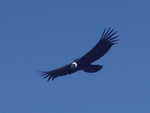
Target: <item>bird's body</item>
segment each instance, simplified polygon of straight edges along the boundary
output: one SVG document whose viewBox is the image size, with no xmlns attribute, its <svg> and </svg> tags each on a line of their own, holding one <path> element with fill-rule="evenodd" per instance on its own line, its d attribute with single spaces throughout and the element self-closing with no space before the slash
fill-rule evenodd
<svg viewBox="0 0 150 113">
<path fill-rule="evenodd" d="M 82 71 L 81 70 L 85 72 L 92 73 L 99 71 L 104 66 L 100 65 L 96 65 L 92 63 L 99 59 L 107 53 L 108 51 L 112 46 L 112 45 L 117 44 L 115 43 L 119 40 L 115 39 L 118 37 L 117 32 L 113 32 L 115 31 L 111 28 L 106 29 L 108 30 L 105 29 L 101 36 L 101 37 L 100 41 L 96 44 L 94 48 L 93 48 L 87 53 L 83 56 L 75 60 L 69 64 L 66 65 L 57 69 L 52 70 L 47 72 L 43 72 L 42 75 L 44 78 L 48 78 L 48 80 L 52 79 L 53 80 L 57 77 L 61 76 L 65 76 L 65 75 L 74 73 L 78 71 Z"/>
</svg>

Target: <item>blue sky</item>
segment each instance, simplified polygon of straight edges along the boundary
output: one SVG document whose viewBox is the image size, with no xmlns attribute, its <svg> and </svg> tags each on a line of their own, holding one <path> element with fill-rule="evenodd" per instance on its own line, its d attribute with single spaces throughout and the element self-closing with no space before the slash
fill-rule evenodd
<svg viewBox="0 0 150 113">
<path fill-rule="evenodd" d="M 116 0 L 112 1 L 104 0 L 60 0 L 12 0 L 1 0 L 0 3 L 0 81 L 0 113 L 150 113 L 150 78 L 149 74 L 150 60 L 149 62 L 150 55 L 149 51 L 150 47 L 150 36 L 149 31 L 150 21 L 149 8 L 150 1 L 146 0 Z M 93 47 L 100 38 L 101 33 L 103 29 L 110 26 L 119 31 L 120 37 L 120 43 L 111 49 L 108 54 L 96 63 L 101 64 L 104 66 L 103 70 L 94 74 L 90 74 L 82 72 L 78 72 L 69 76 L 59 78 L 52 82 L 46 82 L 46 80 L 40 78 L 39 70 L 44 71 L 56 68 L 70 62 L 86 53 L 89 49 Z"/>
</svg>

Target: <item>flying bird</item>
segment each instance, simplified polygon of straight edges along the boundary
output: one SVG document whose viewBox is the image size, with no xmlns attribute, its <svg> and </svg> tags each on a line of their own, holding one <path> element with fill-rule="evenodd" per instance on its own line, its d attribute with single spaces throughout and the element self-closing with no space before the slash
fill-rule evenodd
<svg viewBox="0 0 150 113">
<path fill-rule="evenodd" d="M 94 64 L 92 63 L 104 56 L 110 49 L 113 45 L 118 44 L 116 43 L 120 40 L 118 40 L 118 35 L 116 30 L 115 32 L 113 28 L 107 28 L 109 29 L 104 29 L 104 30 L 99 41 L 98 42 L 91 50 L 81 57 L 76 59 L 69 64 L 66 64 L 65 66 L 52 70 L 46 72 L 42 72 L 42 74 L 41 74 L 43 78 L 47 78 L 49 80 L 47 81 L 52 80 L 53 80 L 58 77 L 63 76 L 74 73 L 78 71 L 82 71 L 90 73 L 94 73 L 97 72 L 102 69 L 103 66 L 98 64 Z"/>
</svg>

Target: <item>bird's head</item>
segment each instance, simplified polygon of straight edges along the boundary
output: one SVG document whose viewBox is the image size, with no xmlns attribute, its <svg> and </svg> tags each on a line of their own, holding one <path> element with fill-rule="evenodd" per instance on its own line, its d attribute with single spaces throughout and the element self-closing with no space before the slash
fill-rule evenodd
<svg viewBox="0 0 150 113">
<path fill-rule="evenodd" d="M 74 62 L 71 63 L 71 68 L 73 69 L 77 69 L 78 65 L 78 63 L 74 61 Z"/>
</svg>

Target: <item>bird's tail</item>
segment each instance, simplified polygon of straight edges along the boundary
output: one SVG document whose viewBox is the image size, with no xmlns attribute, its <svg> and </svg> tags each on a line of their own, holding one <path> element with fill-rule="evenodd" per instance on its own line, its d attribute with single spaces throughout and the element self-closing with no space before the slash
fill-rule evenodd
<svg viewBox="0 0 150 113">
<path fill-rule="evenodd" d="M 103 66 L 101 65 L 89 65 L 85 67 L 84 70 L 86 72 L 93 73 L 98 71 L 102 69 Z"/>
</svg>

